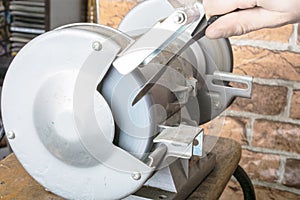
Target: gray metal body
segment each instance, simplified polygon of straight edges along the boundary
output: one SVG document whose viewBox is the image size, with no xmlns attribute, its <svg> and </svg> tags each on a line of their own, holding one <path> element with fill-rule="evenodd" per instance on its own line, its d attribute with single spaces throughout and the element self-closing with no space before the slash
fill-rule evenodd
<svg viewBox="0 0 300 200">
<path fill-rule="evenodd" d="M 128 197 L 128 200 L 136 200 L 142 197 L 146 200 L 158 200 L 162 199 L 171 200 L 180 200 L 188 198 L 193 192 L 208 175 L 214 168 L 216 160 L 216 156 L 213 154 L 206 154 L 208 155 L 202 158 L 194 157 L 190 159 L 187 163 L 183 160 L 178 160 L 162 170 L 158 172 L 138 191 L 135 194 Z M 188 164 L 189 168 L 188 171 L 183 170 L 183 165 Z"/>
</svg>

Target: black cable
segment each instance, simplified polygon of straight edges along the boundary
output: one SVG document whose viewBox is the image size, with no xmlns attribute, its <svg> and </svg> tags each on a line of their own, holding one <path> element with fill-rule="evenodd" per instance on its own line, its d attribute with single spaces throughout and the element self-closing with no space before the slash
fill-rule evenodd
<svg viewBox="0 0 300 200">
<path fill-rule="evenodd" d="M 242 167 L 238 165 L 238 166 L 233 174 L 234 177 L 236 178 L 240 185 L 242 189 L 244 196 L 244 200 L 254 200 L 256 199 L 255 192 L 253 185 L 250 179 L 247 174 Z"/>
<path fill-rule="evenodd" d="M 5 133 L 3 126 L 0 128 L 0 143 L 4 137 Z"/>
</svg>

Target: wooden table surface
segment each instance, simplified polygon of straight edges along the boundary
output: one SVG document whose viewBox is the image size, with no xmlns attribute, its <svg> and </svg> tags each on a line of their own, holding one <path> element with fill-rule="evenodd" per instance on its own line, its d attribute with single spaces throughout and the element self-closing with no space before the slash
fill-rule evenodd
<svg viewBox="0 0 300 200">
<path fill-rule="evenodd" d="M 0 162 L 0 200 L 60 200 L 63 199 L 49 192 L 45 191 L 45 189 L 35 181 L 28 174 L 19 163 L 14 154 L 12 154 Z M 188 199 L 204 199 L 211 200 L 218 199 L 237 166 L 241 156 L 241 148 L 239 144 L 231 139 L 219 138 L 212 151 L 216 156 L 217 161 L 214 169 L 208 177 L 199 186 Z M 214 143 L 214 138 L 206 138 L 206 144 Z"/>
</svg>

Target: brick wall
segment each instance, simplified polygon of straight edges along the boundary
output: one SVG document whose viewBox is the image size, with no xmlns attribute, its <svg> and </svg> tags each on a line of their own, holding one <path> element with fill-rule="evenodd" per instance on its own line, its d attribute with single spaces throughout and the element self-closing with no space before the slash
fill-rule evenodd
<svg viewBox="0 0 300 200">
<path fill-rule="evenodd" d="M 225 121 L 228 125 L 228 128 L 224 129 L 222 135 L 226 137 L 230 137 L 240 142 L 243 148 L 242 157 L 240 164 L 245 169 L 255 185 L 258 199 L 300 199 L 300 45 L 300 26 L 296 25 L 288 25 L 283 27 L 274 29 L 263 29 L 243 36 L 230 38 L 233 47 L 234 57 L 234 73 L 250 75 L 254 77 L 254 81 L 252 99 L 243 99 L 237 98 L 233 104 L 224 115 Z M 221 199 L 230 199 L 242 195 L 238 186 L 233 180 L 228 186 Z"/>
<path fill-rule="evenodd" d="M 300 45 L 300 26 L 296 25 L 288 25 L 283 27 L 274 29 L 265 29 L 254 32 L 238 37 L 234 37 L 230 38 L 232 44 L 234 55 L 234 73 L 239 74 L 246 74 L 254 77 L 253 93 L 251 99 L 243 99 L 237 98 L 227 111 L 220 117 L 205 126 L 209 129 L 215 129 L 213 125 L 216 120 L 222 120 L 223 126 L 220 136 L 229 137 L 238 141 L 243 147 L 242 157 L 240 164 L 246 171 L 253 181 L 256 191 L 258 199 L 300 199 Z M 116 27 L 125 14 L 129 10 L 134 6 L 136 1 L 114 0 L 101 0 L 101 23 L 114 27 Z M 237 183 L 233 179 L 228 185 L 221 199 L 242 199 L 242 193 Z"/>
</svg>

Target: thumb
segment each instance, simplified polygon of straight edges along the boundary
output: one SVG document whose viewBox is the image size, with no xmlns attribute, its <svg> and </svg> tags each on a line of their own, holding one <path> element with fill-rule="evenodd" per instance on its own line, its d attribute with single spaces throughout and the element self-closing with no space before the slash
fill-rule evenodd
<svg viewBox="0 0 300 200">
<path fill-rule="evenodd" d="M 260 7 L 256 7 L 250 9 L 242 10 L 235 12 L 229 13 L 221 17 L 209 26 L 206 31 L 206 36 L 211 39 L 224 38 L 236 35 L 240 35 L 256 30 L 267 27 L 274 27 L 278 26 L 283 25 L 289 20 L 285 13 L 281 13 L 279 12 L 266 10 Z"/>
</svg>

